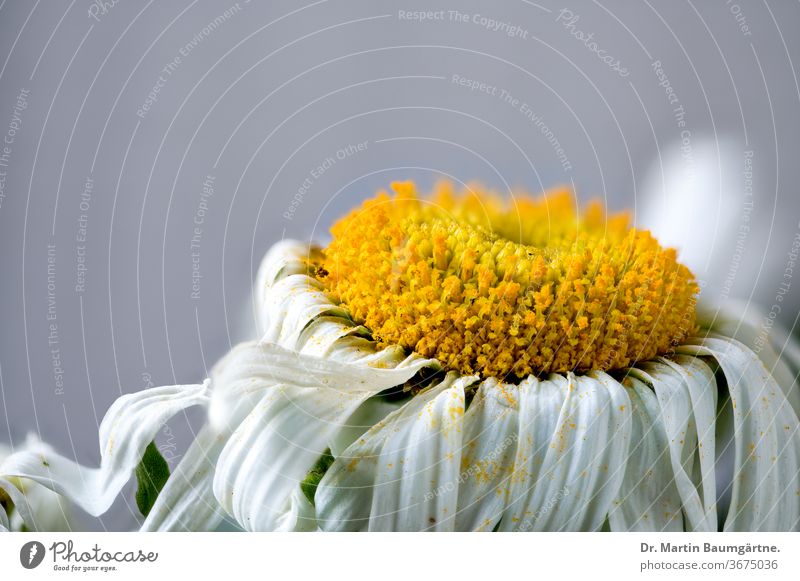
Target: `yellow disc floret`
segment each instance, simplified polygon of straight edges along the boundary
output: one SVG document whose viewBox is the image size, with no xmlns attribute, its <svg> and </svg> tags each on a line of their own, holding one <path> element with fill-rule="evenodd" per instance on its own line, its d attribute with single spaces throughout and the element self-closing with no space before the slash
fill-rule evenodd
<svg viewBox="0 0 800 581">
<path fill-rule="evenodd" d="M 627 214 L 606 217 L 599 202 L 578 214 L 570 191 L 553 191 L 538 199 L 516 195 L 508 202 L 473 185 L 457 194 L 450 184 L 440 184 L 430 199 L 418 198 L 411 183 L 394 183 L 395 196 L 383 191 L 334 225 L 319 276 L 332 293 L 384 344 L 399 344 L 461 372 L 503 378 L 577 370 L 611 370 L 664 353 L 695 330 L 695 298 L 698 288 L 689 269 L 677 262 L 675 250 L 661 248 L 649 232 L 631 229 Z"/>
</svg>

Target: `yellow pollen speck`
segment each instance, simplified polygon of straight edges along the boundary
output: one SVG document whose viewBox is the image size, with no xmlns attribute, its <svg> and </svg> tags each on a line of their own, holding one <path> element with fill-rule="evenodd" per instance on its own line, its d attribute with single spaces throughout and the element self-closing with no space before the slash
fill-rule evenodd
<svg viewBox="0 0 800 581">
<path fill-rule="evenodd" d="M 675 250 L 662 248 L 649 232 L 630 228 L 627 213 L 606 216 L 600 203 L 591 204 L 579 214 L 569 190 L 552 191 L 537 199 L 517 194 L 508 204 L 499 196 L 474 186 L 458 194 L 449 183 L 440 184 L 430 199 L 418 198 L 411 183 L 393 184 L 394 196 L 381 192 L 332 226 L 333 239 L 315 271 L 322 282 L 382 344 L 399 344 L 463 373 L 500 378 L 576 370 L 612 370 L 665 353 L 695 331 L 695 297 L 698 287 L 691 272 L 677 261 Z"/>
</svg>

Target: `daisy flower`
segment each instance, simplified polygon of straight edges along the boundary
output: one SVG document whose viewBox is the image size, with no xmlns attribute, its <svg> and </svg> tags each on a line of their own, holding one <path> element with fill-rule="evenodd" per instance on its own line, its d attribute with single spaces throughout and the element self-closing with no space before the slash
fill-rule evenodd
<svg viewBox="0 0 800 581">
<path fill-rule="evenodd" d="M 148 444 L 168 417 L 192 404 L 206 406 L 209 419 L 158 496 L 143 525 L 143 530 L 210 530 L 227 515 L 245 530 L 495 531 L 629 530 L 710 531 L 796 530 L 800 525 L 800 401 L 795 383 L 800 365 L 800 349 L 777 325 L 767 334 L 731 306 L 706 312 L 697 306 L 698 284 L 673 250 L 661 247 L 648 232 L 631 228 L 627 214 L 606 216 L 598 203 L 578 212 L 569 191 L 553 191 L 538 199 L 518 195 L 510 201 L 474 186 L 461 193 L 442 183 L 429 198 L 418 197 L 412 183 L 397 183 L 335 223 L 327 247 L 282 240 L 267 253 L 259 270 L 254 297 L 261 338 L 232 348 L 201 385 L 162 387 L 127 395 L 114 404 L 100 427 L 101 466 L 88 470 L 54 454 L 18 454 L 0 466 L 0 473 L 29 477 L 69 497 L 94 515 L 106 510 L 140 460 Z"/>
</svg>

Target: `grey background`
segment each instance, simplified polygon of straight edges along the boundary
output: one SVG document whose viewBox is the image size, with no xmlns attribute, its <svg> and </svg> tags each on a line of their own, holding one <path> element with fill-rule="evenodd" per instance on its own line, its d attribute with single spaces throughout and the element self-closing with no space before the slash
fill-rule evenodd
<svg viewBox="0 0 800 581">
<path fill-rule="evenodd" d="M 271 244 L 284 237 L 324 240 L 331 220 L 394 179 L 414 178 L 425 188 L 444 175 L 458 181 L 478 180 L 501 190 L 520 186 L 533 192 L 562 183 L 572 186 L 582 201 L 600 195 L 611 209 L 633 208 L 639 216 L 648 195 L 662 195 L 666 177 L 698 168 L 712 177 L 680 200 L 688 223 L 708 230 L 715 263 L 726 272 L 735 256 L 734 241 L 712 208 L 726 209 L 737 222 L 744 206 L 744 152 L 753 151 L 753 228 L 740 251 L 741 266 L 725 296 L 754 297 L 769 305 L 774 298 L 800 218 L 797 184 L 800 179 L 800 95 L 795 64 L 800 62 L 800 5 L 793 1 L 498 2 L 255 2 L 165 1 L 108 3 L 3 0 L 0 11 L 0 140 L 16 122 L 0 212 L 0 441 L 20 442 L 31 429 L 67 456 L 92 465 L 98 463 L 97 426 L 115 397 L 147 386 L 200 381 L 214 361 L 250 332 L 249 292 L 258 261 Z M 173 464 L 203 417 L 195 410 L 172 421 L 159 436 L 159 445 Z M 48 244 L 55 246 L 55 311 L 64 389 L 56 390 L 48 332 Z M 652 63 L 659 60 L 683 108 L 693 158 L 681 158 L 681 131 Z M 540 116 L 552 137 L 499 96 L 460 87 L 453 74 L 505 90 Z M 105 517 L 81 521 L 88 528 L 124 529 L 135 526 L 136 514 L 128 495 Z M 569 31 L 581 29 L 629 72 L 621 77 Z M 206 178 L 212 175 L 214 194 L 207 197 L 198 249 L 190 247 Z M 339 160 L 315 179 L 310 172 L 341 149 L 364 141 L 365 150 Z M 85 289 L 76 287 L 81 215 L 86 215 Z M 399 10 L 444 10 L 444 21 L 419 22 L 400 19 Z M 519 27 L 516 37 L 471 21 L 477 14 Z M 794 326 L 799 282 L 780 313 L 785 326 Z M 149 110 L 137 115 L 161 75 L 165 80 Z M 289 220 L 284 216 L 306 178 L 311 181 Z M 192 298 L 193 258 L 200 269 L 199 296 Z M 558 13 L 564 7 L 580 18 L 570 30 Z M 94 183 L 88 205 L 80 205 L 87 177 Z M 23 89 L 26 106 L 15 121 L 14 108 Z M 566 170 L 551 141 L 557 139 L 570 166 Z M 468 15 L 466 24 L 450 20 L 449 9 Z"/>
</svg>

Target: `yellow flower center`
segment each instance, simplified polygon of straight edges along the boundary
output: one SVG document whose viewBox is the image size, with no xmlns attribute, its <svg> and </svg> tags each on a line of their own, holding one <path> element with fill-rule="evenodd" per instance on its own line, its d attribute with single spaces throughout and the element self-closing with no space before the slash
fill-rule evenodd
<svg viewBox="0 0 800 581">
<path fill-rule="evenodd" d="M 416 196 L 413 183 L 393 183 L 394 197 L 383 191 L 336 223 L 318 275 L 325 285 L 381 343 L 402 345 L 462 373 L 503 378 L 577 370 L 611 370 L 665 353 L 695 330 L 695 294 L 699 291 L 691 272 L 677 261 L 675 250 L 661 248 L 649 232 L 630 229 L 628 213 L 606 217 L 599 202 L 590 205 L 579 215 L 568 190 L 550 192 L 538 199 L 517 195 L 507 204 L 501 197 L 473 186 L 458 195 L 448 183 L 438 185 L 430 200 Z"/>
</svg>

